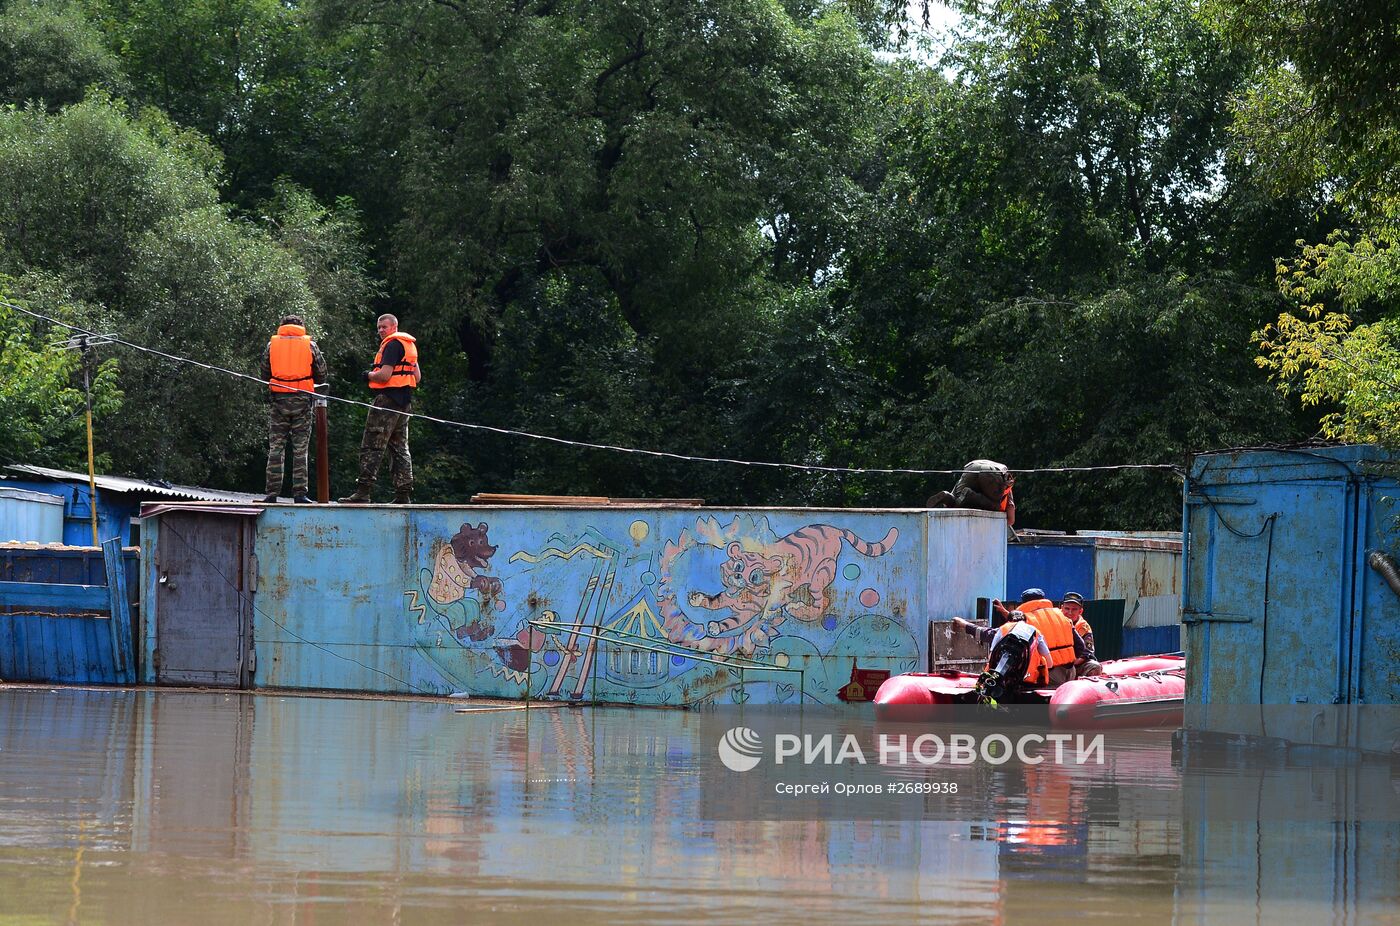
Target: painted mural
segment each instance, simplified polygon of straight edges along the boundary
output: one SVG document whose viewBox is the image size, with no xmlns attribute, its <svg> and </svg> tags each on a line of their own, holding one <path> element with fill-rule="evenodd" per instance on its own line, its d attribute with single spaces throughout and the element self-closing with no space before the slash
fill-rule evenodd
<svg viewBox="0 0 1400 926">
<path fill-rule="evenodd" d="M 864 542 L 852 532 L 825 524 L 811 524 L 780 538 L 773 536 L 764 519 L 761 526 L 745 524 L 737 516 L 727 528 L 721 528 L 714 518 L 698 520 L 693 533 L 685 529 L 677 540 L 666 542 L 661 560 L 662 604 L 669 640 L 705 651 L 749 655 L 764 651 L 786 616 L 809 623 L 825 619 L 830 603 L 829 594 L 844 543 L 865 557 L 882 557 L 897 542 L 898 529 L 891 527 L 883 540 L 875 544 Z M 692 609 L 715 612 L 717 618 L 697 622 L 678 606 L 674 580 L 677 562 L 698 545 L 724 549 L 725 557 L 716 577 L 724 588 L 712 594 L 692 589 L 684 599 Z"/>
<path fill-rule="evenodd" d="M 404 594 L 406 622 L 418 651 L 453 691 L 519 698 L 528 686 L 533 697 L 567 700 L 690 705 L 710 703 L 835 703 L 856 661 L 902 672 L 917 667 L 919 642 L 908 626 L 909 585 L 896 562 L 902 550 L 904 570 L 917 551 L 902 549 L 899 529 L 889 525 L 873 539 L 832 523 L 812 522 L 781 532 L 773 529 L 766 514 L 725 516 L 648 512 L 646 517 L 602 519 L 573 533 L 551 533 L 540 541 L 509 544 L 504 526 L 470 519 L 452 533 L 424 538 L 426 557 Z"/>
</svg>

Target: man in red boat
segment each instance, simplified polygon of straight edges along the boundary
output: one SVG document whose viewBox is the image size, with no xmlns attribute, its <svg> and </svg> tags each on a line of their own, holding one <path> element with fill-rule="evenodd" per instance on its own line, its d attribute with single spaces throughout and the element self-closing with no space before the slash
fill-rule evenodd
<svg viewBox="0 0 1400 926">
<path fill-rule="evenodd" d="M 1040 588 L 1029 588 L 1021 593 L 1021 602 L 999 628 L 983 628 L 955 616 L 953 623 L 968 634 L 978 636 L 980 641 L 992 650 L 1015 622 L 1023 621 L 1036 629 L 1041 642 L 1047 649 L 1047 687 L 1054 687 L 1076 678 L 1076 665 L 1087 663 L 1090 657 L 1084 642 L 1064 613 L 1053 605 Z M 1005 612 L 1005 606 L 995 600 L 992 606 L 1000 612 Z"/>
<path fill-rule="evenodd" d="M 1084 600 L 1081 594 L 1074 591 L 1066 592 L 1059 609 L 1069 621 L 1083 643 L 1086 651 L 1084 659 L 1076 663 L 1076 677 L 1088 677 L 1102 674 L 1102 667 L 1096 660 L 1093 631 L 1092 627 L 1084 617 Z"/>
<path fill-rule="evenodd" d="M 1051 688 L 1076 678 L 1076 667 L 1087 660 L 1088 654 L 1082 638 L 1075 631 L 1072 623 L 1061 610 L 1053 605 L 1040 588 L 1028 588 L 1022 592 L 1017 610 L 1025 615 L 1025 620 L 1037 628 L 1046 640 L 1051 655 L 1049 677 Z"/>
<path fill-rule="evenodd" d="M 970 635 L 976 636 L 981 644 L 989 648 L 988 661 L 975 689 L 980 703 L 997 703 L 1019 688 L 1049 688 L 1050 649 L 1042 633 L 1019 611 L 1013 611 L 1006 622 L 995 628 L 984 628 L 958 617 L 953 617 L 953 624 Z"/>
</svg>

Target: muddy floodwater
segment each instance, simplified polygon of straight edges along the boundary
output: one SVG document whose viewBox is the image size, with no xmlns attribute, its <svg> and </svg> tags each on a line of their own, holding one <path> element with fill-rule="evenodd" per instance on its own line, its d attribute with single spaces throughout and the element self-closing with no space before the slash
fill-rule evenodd
<svg viewBox="0 0 1400 926">
<path fill-rule="evenodd" d="M 0 923 L 224 924 L 504 922 L 543 926 L 685 922 L 904 923 L 1400 923 L 1400 830 L 1394 823 L 1210 821 L 1172 812 L 1181 795 L 1168 731 L 1142 733 L 1127 748 L 1133 797 L 1087 803 L 1050 768 L 1015 794 L 965 793 L 957 820 L 714 819 L 700 766 L 713 761 L 714 745 L 695 736 L 700 717 L 679 711 L 577 708 L 457 710 L 457 704 L 207 692 L 0 689 Z"/>
</svg>

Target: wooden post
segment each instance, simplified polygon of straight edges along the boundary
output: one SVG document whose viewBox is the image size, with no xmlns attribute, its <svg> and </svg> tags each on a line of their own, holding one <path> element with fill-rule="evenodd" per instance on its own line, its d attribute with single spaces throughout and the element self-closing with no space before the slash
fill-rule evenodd
<svg viewBox="0 0 1400 926">
<path fill-rule="evenodd" d="M 327 412 L 327 400 L 324 395 L 318 393 L 314 407 L 314 429 L 316 445 L 317 497 L 318 502 L 324 504 L 330 502 L 328 433 Z"/>
</svg>

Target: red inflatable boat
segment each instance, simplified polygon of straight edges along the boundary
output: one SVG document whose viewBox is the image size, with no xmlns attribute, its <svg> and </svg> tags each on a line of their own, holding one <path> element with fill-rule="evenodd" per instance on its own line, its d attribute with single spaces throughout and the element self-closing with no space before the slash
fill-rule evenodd
<svg viewBox="0 0 1400 926">
<path fill-rule="evenodd" d="M 1177 725 L 1181 720 L 1185 690 L 1184 656 L 1144 656 L 1103 662 L 1103 675 L 1074 680 L 1054 689 L 1023 690 L 1017 693 L 1017 704 L 1047 704 L 1049 722 L 1056 727 L 1096 728 Z M 952 671 L 944 673 L 913 673 L 892 677 L 882 684 L 874 697 L 877 713 L 897 713 L 896 707 L 975 704 L 974 690 L 978 675 Z"/>
</svg>

